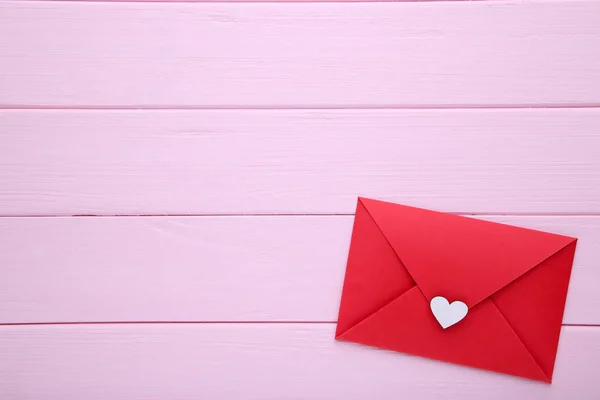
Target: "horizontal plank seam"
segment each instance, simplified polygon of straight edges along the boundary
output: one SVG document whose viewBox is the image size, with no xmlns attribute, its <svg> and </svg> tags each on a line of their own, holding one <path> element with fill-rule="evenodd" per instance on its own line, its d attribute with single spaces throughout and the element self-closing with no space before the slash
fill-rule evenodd
<svg viewBox="0 0 600 400">
<path fill-rule="evenodd" d="M 112 3 L 116 1 L 123 3 L 167 3 L 171 4 L 184 3 L 259 3 L 275 4 L 280 3 L 335 3 L 383 3 L 396 2 L 399 0 L 107 0 L 59 0 L 65 2 Z M 506 1 L 504 0 L 427 0 L 427 2 L 453 2 L 476 1 L 485 1 L 489 2 L 498 1 Z M 423 0 L 401 0 L 405 3 L 416 3 L 423 2 Z M 51 1 L 55 2 L 58 0 L 30 0 L 33 1 Z"/>
<path fill-rule="evenodd" d="M 0 214 L 0 218 L 4 218 L 8 219 L 13 218 L 110 218 L 121 217 L 125 218 L 138 217 L 151 217 L 155 218 L 166 217 L 327 217 L 354 216 L 354 213 L 209 213 L 187 214 L 176 214 L 80 214 L 66 215 L 58 214 L 54 215 L 38 214 L 8 214 L 4 215 Z M 449 214 L 468 216 L 484 216 L 495 217 L 512 216 L 535 217 L 600 217 L 600 212 L 578 213 L 560 212 L 556 213 L 512 212 L 505 213 L 501 212 L 445 212 Z"/>
<path fill-rule="evenodd" d="M 204 325 L 216 324 L 233 325 L 248 324 L 271 325 L 302 324 L 331 324 L 329 325 L 337 324 L 337 321 L 225 321 L 212 320 L 214 321 L 97 321 L 75 322 L 37 322 L 15 323 L 0 323 L 0 327 L 21 326 L 37 326 L 60 325 L 121 325 L 144 324 L 151 324 L 155 325 L 164 324 L 173 324 Z M 600 327 L 598 324 L 562 324 L 563 327 Z"/>
<path fill-rule="evenodd" d="M 295 105 L 289 106 L 285 105 L 245 106 L 247 105 L 229 106 L 219 106 L 215 105 L 207 106 L 168 106 L 164 105 L 146 106 L 131 105 L 125 106 L 53 106 L 33 105 L 29 106 L 17 105 L 0 105 L 0 111 L 4 110 L 45 111 L 51 110 L 60 111 L 73 111 L 77 110 L 98 111 L 141 110 L 153 111 L 164 110 L 180 111 L 193 110 L 204 110 L 208 111 L 229 110 L 265 110 L 269 111 L 286 110 L 301 110 L 306 111 L 315 110 L 341 110 L 345 111 L 360 110 L 484 110 L 505 109 L 516 110 L 539 109 L 591 109 L 600 108 L 600 103 L 596 104 L 540 104 L 492 105 L 470 105 L 466 104 L 456 105 L 404 105 L 400 106 L 388 105 L 354 105 L 350 106 L 336 105 L 325 105 L 321 106 L 307 105 Z"/>
<path fill-rule="evenodd" d="M 211 321 L 96 321 L 74 322 L 65 321 L 59 322 L 35 322 L 13 323 L 0 323 L 0 327 L 5 326 L 33 326 L 56 325 L 108 325 L 112 324 L 117 325 L 146 324 L 229 324 L 271 324 L 275 325 L 292 324 L 336 324 L 336 321 L 265 321 L 238 321 L 216 320 Z"/>
</svg>

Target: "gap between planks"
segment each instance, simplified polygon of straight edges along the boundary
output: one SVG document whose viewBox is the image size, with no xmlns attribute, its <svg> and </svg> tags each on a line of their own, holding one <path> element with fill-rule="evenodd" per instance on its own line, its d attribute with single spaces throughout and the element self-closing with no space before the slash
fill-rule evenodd
<svg viewBox="0 0 600 400">
<path fill-rule="evenodd" d="M 151 217 L 155 218 L 168 217 L 325 217 L 354 216 L 354 213 L 207 213 L 203 214 L 198 214 L 74 214 L 70 215 L 54 214 L 16 214 L 4 215 L 0 214 L 0 218 L 110 218 L 121 217 L 125 218 L 140 217 Z M 514 212 L 460 212 L 445 212 L 452 215 L 497 217 L 506 216 L 545 217 L 600 217 L 600 212 L 575 213 L 563 212 L 552 213 Z"/>
<path fill-rule="evenodd" d="M 316 324 L 329 325 L 337 324 L 337 321 L 94 321 L 90 322 L 39 322 L 17 323 L 0 323 L 0 328 L 4 327 L 19 326 L 38 326 L 61 325 L 133 325 L 137 324 L 154 325 L 168 324 L 189 325 L 270 325 L 312 325 Z M 600 324 L 562 324 L 563 327 L 581 327 L 588 328 L 600 327 Z"/>
<path fill-rule="evenodd" d="M 143 106 L 65 106 L 26 105 L 0 105 L 0 111 L 6 110 L 11 111 L 75 111 L 79 110 L 86 111 L 159 111 L 276 111 L 318 111 L 322 110 L 329 111 L 359 111 L 364 110 L 371 111 L 380 110 L 384 111 L 390 110 L 506 110 L 553 109 L 561 110 L 566 109 L 593 109 L 600 108 L 600 103 L 578 104 L 507 104 L 495 105 L 491 104 L 473 105 L 464 104 L 460 105 L 429 105 L 425 104 L 405 105 L 364 105 L 360 106 L 326 105 L 319 106 L 297 105 L 289 106 L 283 105 L 277 106 L 273 105 L 261 106 L 242 105 L 232 106 L 171 106 L 165 105 Z M 79 0 L 67 0 L 71 1 L 81 1 Z"/>
<path fill-rule="evenodd" d="M 98 3 L 111 3 L 115 2 L 126 3 L 164 3 L 168 4 L 189 3 L 217 3 L 215 4 L 224 3 L 299 3 L 384 3 L 391 2 L 412 3 L 429 2 L 427 3 L 442 2 L 454 2 L 477 1 L 485 1 L 489 2 L 495 0 L 59 0 L 65 2 L 75 2 Z M 36 0 L 39 1 L 59 1 L 57 0 Z"/>
</svg>

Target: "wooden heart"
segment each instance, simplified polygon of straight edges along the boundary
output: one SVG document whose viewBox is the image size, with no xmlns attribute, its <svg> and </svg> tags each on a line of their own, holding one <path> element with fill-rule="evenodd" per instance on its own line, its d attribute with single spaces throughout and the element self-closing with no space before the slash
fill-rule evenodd
<svg viewBox="0 0 600 400">
<path fill-rule="evenodd" d="M 450 304 L 447 299 L 441 296 L 436 296 L 431 300 L 430 305 L 433 314 L 442 327 L 444 329 L 445 329 L 459 322 L 466 317 L 468 310 L 467 305 L 463 302 L 459 301 L 455 301 Z"/>
</svg>

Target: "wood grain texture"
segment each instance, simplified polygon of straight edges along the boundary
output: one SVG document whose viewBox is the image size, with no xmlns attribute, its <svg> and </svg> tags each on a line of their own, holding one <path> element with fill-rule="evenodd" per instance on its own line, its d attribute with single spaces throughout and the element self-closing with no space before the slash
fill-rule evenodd
<svg viewBox="0 0 600 400">
<path fill-rule="evenodd" d="M 3 110 L 0 117 L 0 215 L 42 215 L 103 214 L 114 215 L 248 213 L 353 213 L 358 195 L 451 212 L 483 213 L 600 213 L 600 109 L 527 110 L 315 110 L 125 111 L 45 111 Z"/>
<path fill-rule="evenodd" d="M 278 217 L 158 217 L 68 218 L 0 218 L 0 323 L 13 323 L 171 321 L 336 321 L 353 219 L 351 216 L 282 216 Z M 578 245 L 564 320 L 565 324 L 600 324 L 600 293 L 597 289 L 600 282 L 600 217 L 526 217 L 486 216 L 485 219 L 579 237 Z"/>
<path fill-rule="evenodd" d="M 570 327 L 563 328 L 552 385 L 351 344 L 334 341 L 334 326 L 330 324 L 275 325 L 269 324 L 203 324 L 137 325 L 26 326 L 1 327 L 0 332 L 0 353 L 3 361 L 0 365 L 0 396 L 5 399 L 32 400 L 62 400 L 66 398 L 79 398 L 89 400 L 122 399 L 245 399 L 249 400 L 310 399 L 342 399 L 391 398 L 463 400 L 504 400 L 508 398 L 535 400 L 597 400 L 600 395 L 600 381 L 596 378 L 600 366 L 600 328 Z"/>
<path fill-rule="evenodd" d="M 600 317 L 600 56 L 600 3 L 593 0 L 338 4 L 262 4 L 86 2 L 0 0 L 0 400 L 306 399 L 593 400 L 600 398 L 600 325 Z M 352 215 L 229 216 L 233 214 L 352 214 L 359 195 L 458 213 L 579 237 L 553 384 L 549 385 L 335 341 L 333 336 L 352 225 Z M 82 214 L 104 215 L 100 217 L 67 217 Z"/>
<path fill-rule="evenodd" d="M 382 107 L 578 105 L 600 104 L 600 4 L 596 0 L 559 2 L 551 0 L 486 2 L 265 4 L 82 2 L 0 2 L 0 105 L 15 107 L 41 106 L 54 107 Z"/>
</svg>

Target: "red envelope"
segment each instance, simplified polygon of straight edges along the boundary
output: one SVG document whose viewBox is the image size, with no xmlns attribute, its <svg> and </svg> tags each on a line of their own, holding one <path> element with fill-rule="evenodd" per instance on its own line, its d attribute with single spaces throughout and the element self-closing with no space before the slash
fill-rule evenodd
<svg viewBox="0 0 600 400">
<path fill-rule="evenodd" d="M 359 198 L 355 219 L 335 338 L 343 340 L 547 382 L 551 382 L 570 276 L 577 239 L 549 233 L 363 198 Z M 453 325 L 443 329 L 444 318 L 458 318 L 462 307 L 469 312 Z M 436 297 L 443 297 L 453 304 L 435 300 L 438 308 L 434 316 L 431 302 Z"/>
</svg>

